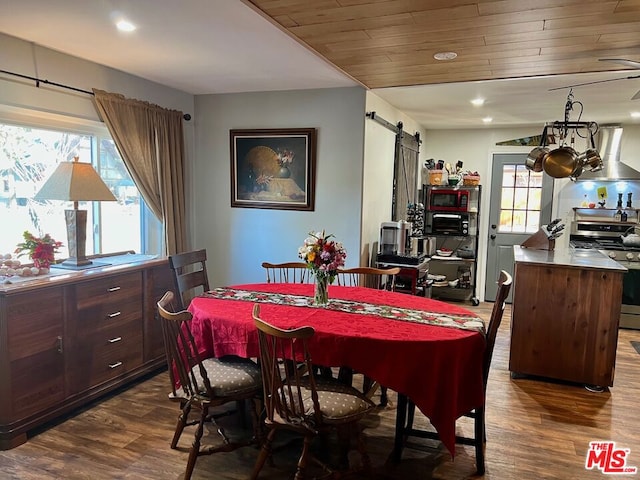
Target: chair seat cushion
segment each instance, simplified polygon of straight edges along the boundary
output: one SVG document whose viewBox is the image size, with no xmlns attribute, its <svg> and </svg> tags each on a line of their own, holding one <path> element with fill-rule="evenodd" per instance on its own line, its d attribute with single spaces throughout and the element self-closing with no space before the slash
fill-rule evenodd
<svg viewBox="0 0 640 480">
<path fill-rule="evenodd" d="M 238 357 L 225 357 L 221 359 L 215 358 L 208 358 L 202 361 L 214 393 L 216 397 L 236 396 L 253 392 L 258 391 L 262 388 L 260 368 L 256 363 L 249 359 Z M 198 367 L 192 369 L 201 393 L 207 393 Z"/>
<path fill-rule="evenodd" d="M 327 424 L 348 422 L 363 416 L 375 405 L 354 388 L 331 378 L 316 378 L 316 386 L 323 422 Z M 312 397 L 310 389 L 302 388 L 302 398 L 305 414 L 312 420 L 314 409 Z"/>
</svg>

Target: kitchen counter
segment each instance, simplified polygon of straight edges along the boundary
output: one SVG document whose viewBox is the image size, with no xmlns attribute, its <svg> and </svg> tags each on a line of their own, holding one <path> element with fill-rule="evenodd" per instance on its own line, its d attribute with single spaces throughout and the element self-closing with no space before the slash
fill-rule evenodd
<svg viewBox="0 0 640 480">
<path fill-rule="evenodd" d="M 597 387 L 608 387 L 613 385 L 618 332 L 621 308 L 622 290 L 622 279 L 627 269 L 597 250 L 561 249 L 551 251 L 528 249 L 514 245 L 515 270 L 514 277 L 509 368 L 514 377 L 525 375 L 562 380 Z"/>
<path fill-rule="evenodd" d="M 595 249 L 578 249 L 568 248 L 558 249 L 551 251 L 531 249 L 518 246 L 514 246 L 514 259 L 516 263 L 522 262 L 532 264 L 539 264 L 571 267 L 583 269 L 589 269 L 608 270 L 625 272 L 627 269 L 599 251 Z"/>
</svg>

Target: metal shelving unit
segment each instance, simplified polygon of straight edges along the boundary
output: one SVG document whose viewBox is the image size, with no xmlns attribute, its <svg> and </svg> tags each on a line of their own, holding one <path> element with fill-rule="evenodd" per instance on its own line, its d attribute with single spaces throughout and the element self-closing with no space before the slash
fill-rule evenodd
<svg viewBox="0 0 640 480">
<path fill-rule="evenodd" d="M 447 233 L 434 233 L 428 219 L 429 212 L 438 214 L 438 210 L 429 209 L 428 196 L 433 190 L 444 189 L 450 189 L 452 187 L 425 185 L 423 191 L 425 206 L 425 235 L 436 238 L 436 249 L 446 248 L 453 251 L 452 256 L 446 257 L 435 254 L 430 257 L 429 268 L 430 278 L 443 274 L 446 278 L 446 284 L 434 281 L 431 290 L 432 297 L 437 299 L 459 301 L 470 301 L 473 306 L 480 305 L 476 294 L 477 276 L 477 262 L 479 238 L 479 223 L 481 199 L 481 186 L 457 186 L 456 189 L 469 191 L 469 204 L 466 212 L 461 212 L 469 216 L 469 231 L 467 235 L 459 235 Z M 466 250 L 469 258 L 457 256 L 460 249 Z"/>
</svg>

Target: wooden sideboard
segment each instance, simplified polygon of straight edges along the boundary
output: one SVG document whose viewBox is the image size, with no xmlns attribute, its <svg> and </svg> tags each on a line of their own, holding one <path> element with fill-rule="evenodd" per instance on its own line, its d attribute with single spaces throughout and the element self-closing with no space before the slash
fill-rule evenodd
<svg viewBox="0 0 640 480">
<path fill-rule="evenodd" d="M 546 251 L 527 249 L 516 246 L 514 250 L 515 266 L 509 370 L 515 375 L 524 374 L 575 382 L 591 386 L 604 387 L 613 385 L 622 294 L 622 277 L 627 269 L 595 250 L 584 252 L 566 250 Z"/>
<path fill-rule="evenodd" d="M 157 300 L 168 290 L 173 290 L 173 278 L 166 259 L 156 259 L 142 255 L 121 255 L 94 259 L 103 263 L 82 271 L 53 269 L 50 275 L 0 285 L 0 450 L 10 449 L 26 441 L 28 431 L 77 408 L 118 387 L 166 365 L 160 324 L 155 317 Z"/>
</svg>

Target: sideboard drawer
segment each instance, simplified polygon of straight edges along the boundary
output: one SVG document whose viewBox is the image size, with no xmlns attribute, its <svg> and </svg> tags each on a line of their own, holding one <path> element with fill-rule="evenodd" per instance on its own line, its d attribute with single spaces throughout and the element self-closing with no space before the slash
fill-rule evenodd
<svg viewBox="0 0 640 480">
<path fill-rule="evenodd" d="M 72 392 L 82 391 L 118 377 L 138 368 L 142 365 L 143 341 L 142 325 L 139 320 L 101 330 L 88 335 L 82 339 L 77 339 L 69 368 L 69 387 Z"/>
<path fill-rule="evenodd" d="M 107 303 L 111 304 L 133 298 L 140 298 L 142 291 L 142 276 L 141 272 L 132 272 L 81 283 L 75 286 L 77 307 L 80 310 Z"/>
<path fill-rule="evenodd" d="M 83 336 L 91 332 L 97 332 L 134 321 L 142 319 L 143 302 L 142 297 L 142 277 L 139 271 L 84 283 L 76 286 L 76 303 L 75 334 Z"/>
</svg>

